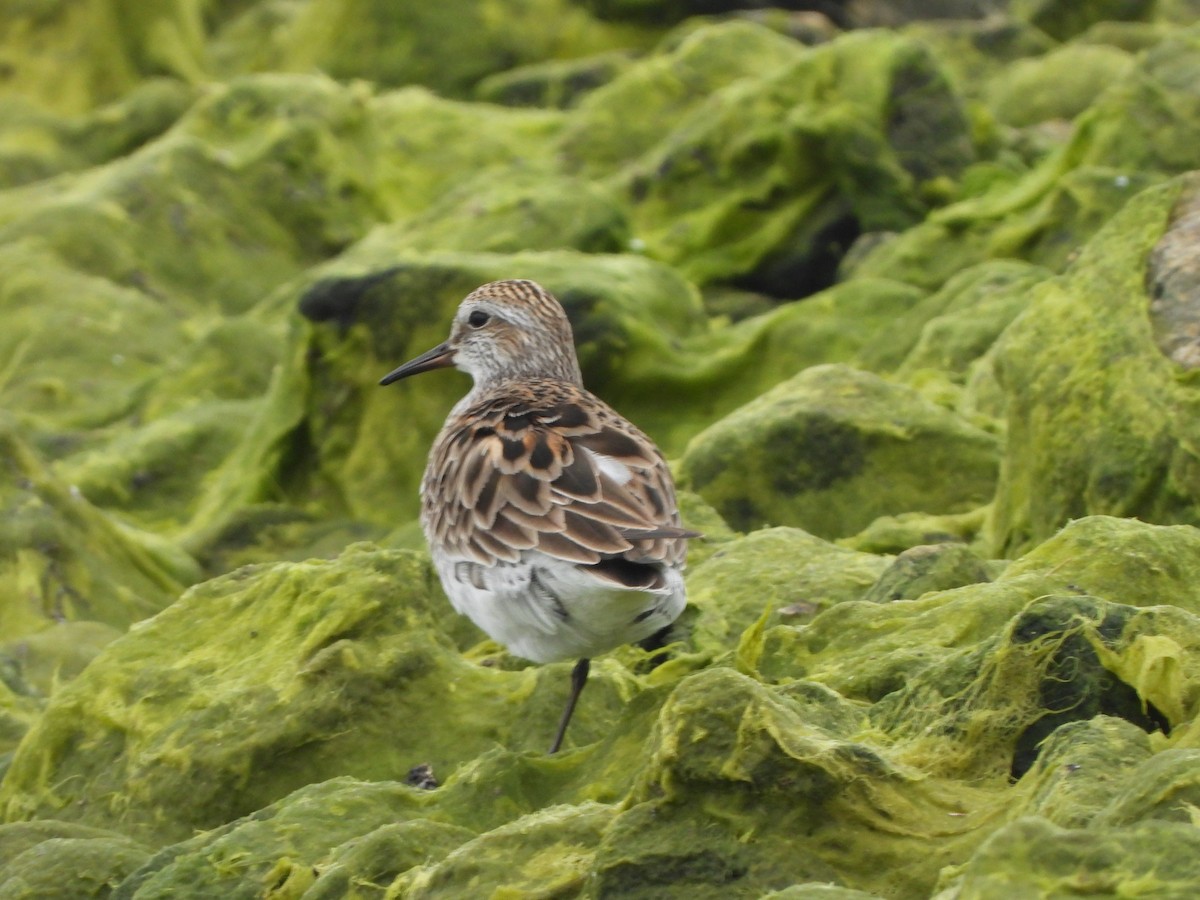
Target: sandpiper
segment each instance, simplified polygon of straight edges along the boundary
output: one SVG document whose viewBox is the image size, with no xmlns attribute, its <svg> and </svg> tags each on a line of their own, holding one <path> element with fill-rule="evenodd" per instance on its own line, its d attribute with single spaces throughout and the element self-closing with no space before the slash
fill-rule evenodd
<svg viewBox="0 0 1200 900">
<path fill-rule="evenodd" d="M 594 656 L 653 635 L 674 621 L 685 606 L 684 565 L 688 539 L 698 535 L 681 527 L 672 479 L 661 453 L 645 434 L 584 388 L 568 320 L 558 300 L 531 280 L 507 280 L 482 285 L 460 303 L 447 341 L 395 369 L 380 381 L 381 386 L 432 369 L 453 366 L 473 376 L 473 388 L 454 406 L 433 445 L 423 477 L 421 523 L 446 594 L 455 608 L 515 655 L 540 663 L 576 659 L 569 696 L 549 753 L 559 750 Z"/>
</svg>

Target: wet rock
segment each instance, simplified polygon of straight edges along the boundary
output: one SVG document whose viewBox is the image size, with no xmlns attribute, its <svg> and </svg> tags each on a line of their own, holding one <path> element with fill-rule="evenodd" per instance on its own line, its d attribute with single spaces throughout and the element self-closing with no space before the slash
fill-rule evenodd
<svg viewBox="0 0 1200 900">
<path fill-rule="evenodd" d="M 30 898 L 61 896 L 66 889 L 76 898 L 109 898 L 116 887 L 141 866 L 150 856 L 149 849 L 118 833 L 50 820 L 0 825 L 0 891 L 5 897 Z"/>
<path fill-rule="evenodd" d="M 577 105 L 584 96 L 612 80 L 630 65 L 631 57 L 627 52 L 615 51 L 583 59 L 532 64 L 507 70 L 485 78 L 478 85 L 475 93 L 479 100 L 511 106 L 530 106 L 550 108 L 569 108 Z"/>
<path fill-rule="evenodd" d="M 1175 376 L 1175 364 L 1164 357 L 1153 341 L 1146 292 L 1146 259 L 1166 228 L 1167 218 L 1181 192 L 1193 190 L 1185 179 L 1142 194 L 1096 236 L 1062 279 L 1039 288 L 1037 299 L 999 343 L 994 359 L 1004 397 L 1008 427 L 1005 458 L 990 525 L 997 555 L 1011 555 L 1050 536 L 1067 518 L 1089 514 L 1138 516 L 1164 523 L 1193 521 L 1198 488 L 1190 410 L 1196 405 L 1190 387 Z"/>
<path fill-rule="evenodd" d="M 971 900 L 1002 896 L 1050 896 L 1067 893 L 1110 891 L 1130 883 L 1153 884 L 1155 892 L 1185 896 L 1192 892 L 1200 873 L 1195 857 L 1200 845 L 1193 827 L 1170 823 L 1147 822 L 1134 827 L 1102 831 L 1059 828 L 1043 819 L 1029 818 L 1016 821 L 995 834 L 948 885 L 934 896 L 939 900 Z"/>
<path fill-rule="evenodd" d="M 9 819 L 47 814 L 105 828 L 118 824 L 123 832 L 160 844 L 183 839 L 194 829 L 215 827 L 270 803 L 305 784 L 346 773 L 369 778 L 401 777 L 416 756 L 445 771 L 481 753 L 495 741 L 541 747 L 550 733 L 568 681 L 561 666 L 505 672 L 463 660 L 439 624 L 455 615 L 434 591 L 427 562 L 410 553 L 358 547 L 334 561 L 250 567 L 196 587 L 179 602 L 107 647 L 78 678 L 58 691 L 14 757 L 0 790 L 0 803 Z M 601 667 L 594 675 L 572 737 L 582 742 L 598 736 L 601 721 L 622 708 L 617 685 Z M 544 709 L 527 709 L 525 696 L 545 703 Z"/>
<path fill-rule="evenodd" d="M 777 387 L 699 434 L 690 444 L 681 462 L 682 482 L 708 500 L 734 528 L 749 530 L 767 524 L 795 524 L 825 538 L 853 534 L 878 516 L 918 508 L 932 513 L 957 511 L 978 505 L 992 490 L 996 461 L 995 439 L 919 397 L 915 392 L 845 366 L 814 366 Z"/>
<path fill-rule="evenodd" d="M 911 547 L 900 554 L 861 598 L 870 602 L 891 602 L 904 599 L 916 599 L 930 591 L 947 590 L 962 586 L 991 580 L 989 572 L 983 561 L 964 546 L 950 543 Z"/>
<path fill-rule="evenodd" d="M 1156 344 L 1163 353 L 1185 370 L 1200 367 L 1200 262 L 1196 250 L 1200 240 L 1200 190 L 1186 191 L 1171 214 L 1171 221 L 1152 251 L 1147 272 L 1147 292 L 1150 298 L 1150 315 Z"/>
</svg>

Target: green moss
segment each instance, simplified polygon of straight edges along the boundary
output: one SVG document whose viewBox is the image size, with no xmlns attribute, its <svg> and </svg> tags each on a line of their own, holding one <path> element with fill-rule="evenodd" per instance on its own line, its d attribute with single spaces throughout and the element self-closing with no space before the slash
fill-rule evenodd
<svg viewBox="0 0 1200 900">
<path fill-rule="evenodd" d="M 929 512 L 951 512 L 975 506 L 992 490 L 995 468 L 995 439 L 924 400 L 915 393 L 849 367 L 832 365 L 811 368 L 774 388 L 702 432 L 690 444 L 680 466 L 683 484 L 701 494 L 736 528 L 749 530 L 764 523 L 796 524 L 826 538 L 846 535 L 862 528 L 878 516 L 919 507 Z"/>
<path fill-rule="evenodd" d="M 925 207 L 924 193 L 935 180 L 955 177 L 971 156 L 962 113 L 937 64 L 918 46 L 879 32 L 852 35 L 784 59 L 759 52 L 750 57 L 760 68 L 731 81 L 674 120 L 658 116 L 657 129 L 665 122 L 673 128 L 619 176 L 632 203 L 635 232 L 651 254 L 672 264 L 698 283 L 737 278 L 763 284 L 772 294 L 786 295 L 791 285 L 811 277 L 805 270 L 823 264 L 830 231 L 850 220 L 850 231 L 903 227 L 916 221 Z M 719 55 L 725 41 L 756 34 L 749 24 L 705 28 L 690 35 L 674 53 L 680 65 L 692 56 Z M 591 96 L 580 111 L 584 119 L 618 97 L 624 82 L 649 74 L 636 69 Z M 766 42 L 784 41 L 766 29 L 760 29 Z M 658 58 L 657 66 L 671 66 L 670 58 Z M 625 145 L 623 155 L 637 147 Z"/>
<path fill-rule="evenodd" d="M 1005 399 L 1008 430 L 1005 458 L 990 525 L 995 553 L 1011 556 L 1050 536 L 1068 518 L 1091 514 L 1138 516 L 1165 523 L 1195 520 L 1192 408 L 1192 390 L 1155 344 L 1147 313 L 1146 258 L 1167 226 L 1168 216 L 1185 185 L 1176 182 L 1143 193 L 1091 241 L 1063 279 L 1042 286 L 1035 302 L 1003 338 L 996 350 L 995 365 Z"/>
<path fill-rule="evenodd" d="M 36 632 L 59 620 L 94 620 L 120 629 L 165 607 L 185 586 L 200 578 L 198 568 L 188 556 L 160 536 L 134 530 L 113 519 L 51 473 L 40 458 L 8 426 L 0 427 L 0 450 L 15 476 L 0 496 L 3 512 L 0 530 L 0 597 L 0 633 L 11 639 Z"/>
<path fill-rule="evenodd" d="M 545 59 L 584 56 L 620 46 L 648 46 L 655 34 L 630 27 L 615 26 L 594 19 L 576 5 L 555 0 L 538 0 L 517 4 L 454 2 L 432 5 L 419 2 L 403 3 L 356 0 L 345 2 L 319 1 L 305 5 L 276 39 L 281 55 L 266 64 L 279 68 L 303 71 L 319 68 L 340 79 L 364 78 L 387 85 L 421 83 L 453 95 L 465 95 L 480 78 L 517 65 Z M 241 36 L 246 43 L 263 36 L 252 33 Z"/>
<path fill-rule="evenodd" d="M 865 368 L 880 372 L 896 370 L 903 379 L 927 369 L 956 374 L 964 373 L 970 363 L 985 353 L 1004 329 L 1030 302 L 1031 288 L 1051 275 L 1047 270 L 1012 260 L 996 260 L 969 267 L 950 278 L 941 289 L 925 297 L 916 305 L 892 317 L 887 327 L 877 332 L 859 353 L 858 360 Z"/>
<path fill-rule="evenodd" d="M 1017 820 L 994 835 L 937 895 L 940 900 L 995 900 L 1016 896 L 1044 896 L 1115 893 L 1132 889 L 1149 895 L 1186 896 L 1194 892 L 1200 870 L 1195 861 L 1200 845 L 1193 825 L 1146 822 L 1134 827 L 1096 831 L 1092 829 L 1062 829 L 1036 817 Z"/>
<path fill-rule="evenodd" d="M 185 0 L 176 0 L 148 7 L 126 0 L 108 0 L 86 8 L 63 2 L 34 7 L 17 2 L 6 2 L 0 20 L 0 61 L 6 74 L 0 85 L 2 92 L 35 98 L 39 104 L 67 114 L 77 114 L 113 100 L 131 90 L 144 78 L 166 74 L 194 83 L 203 80 L 204 33 L 200 6 Z"/>
<path fill-rule="evenodd" d="M 1109 85 L 1123 77 L 1134 64 L 1131 54 L 1110 45 L 1068 44 L 1039 58 L 1019 61 L 1007 68 L 988 87 L 988 102 L 1000 121 L 1018 127 L 1027 126 L 1053 119 L 1071 119 L 1088 107 Z"/>
<path fill-rule="evenodd" d="M 840 549 L 796 528 L 764 529 L 722 545 L 689 573 L 689 602 L 700 611 L 692 626 L 692 638 L 696 646 L 714 653 L 727 647 L 765 615 L 764 622 L 796 624 L 837 603 L 860 598 L 887 566 L 887 558 Z"/>
<path fill-rule="evenodd" d="M 552 732 L 568 685 L 566 665 L 510 672 L 478 666 L 459 657 L 439 624 L 454 615 L 434 589 L 428 563 L 412 553 L 375 551 L 359 546 L 335 561 L 247 568 L 194 588 L 180 601 L 108 646 L 79 677 L 58 691 L 13 760 L 0 792 L 8 820 L 52 813 L 88 824 L 111 825 L 159 845 L 184 838 L 193 828 L 213 827 L 266 805 L 300 786 L 342 773 L 382 779 L 427 761 L 438 774 L 474 757 L 494 743 L 542 748 Z M 597 668 L 572 730 L 572 739 L 584 743 L 598 739 L 637 688 L 630 675 L 614 662 Z"/>
</svg>

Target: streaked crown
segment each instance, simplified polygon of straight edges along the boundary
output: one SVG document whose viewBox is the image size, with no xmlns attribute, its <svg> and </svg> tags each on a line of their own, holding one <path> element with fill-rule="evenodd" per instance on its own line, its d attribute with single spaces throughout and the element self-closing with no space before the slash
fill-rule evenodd
<svg viewBox="0 0 1200 900">
<path fill-rule="evenodd" d="M 545 378 L 583 385 L 574 345 L 572 330 L 562 306 L 555 297 L 535 282 L 527 280 L 504 280 L 483 285 L 467 296 L 458 307 L 447 344 L 453 355 L 453 366 L 473 376 L 478 389 L 498 382 L 531 378 Z"/>
</svg>

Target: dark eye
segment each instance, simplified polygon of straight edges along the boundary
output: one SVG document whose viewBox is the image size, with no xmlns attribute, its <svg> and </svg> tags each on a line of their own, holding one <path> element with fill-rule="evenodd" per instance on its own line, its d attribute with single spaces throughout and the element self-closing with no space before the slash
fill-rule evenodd
<svg viewBox="0 0 1200 900">
<path fill-rule="evenodd" d="M 490 318 L 489 314 L 481 310 L 475 310 L 468 316 L 468 324 L 476 329 L 486 324 Z"/>
</svg>

